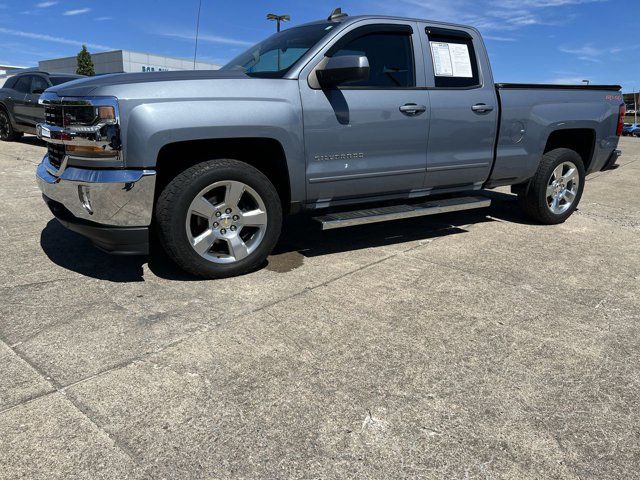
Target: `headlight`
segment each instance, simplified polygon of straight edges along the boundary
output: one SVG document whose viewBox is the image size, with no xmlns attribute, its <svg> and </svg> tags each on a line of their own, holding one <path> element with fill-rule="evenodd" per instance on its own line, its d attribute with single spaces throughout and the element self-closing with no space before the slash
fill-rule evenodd
<svg viewBox="0 0 640 480">
<path fill-rule="evenodd" d="M 116 117 L 115 110 L 113 106 L 102 106 L 98 108 L 98 117 L 100 121 L 109 124 L 116 124 Z"/>
<path fill-rule="evenodd" d="M 76 131 L 93 131 L 105 125 L 112 125 L 117 123 L 116 112 L 114 106 L 63 106 L 64 117 L 64 126 Z"/>
<path fill-rule="evenodd" d="M 51 93 L 46 93 L 41 96 L 40 101 L 45 107 L 45 122 L 37 127 L 39 137 L 53 145 L 55 152 L 49 154 L 54 160 L 54 168 L 58 165 L 103 167 L 110 168 L 123 166 L 122 149 L 120 133 L 118 103 L 115 97 L 65 97 L 61 98 Z"/>
</svg>

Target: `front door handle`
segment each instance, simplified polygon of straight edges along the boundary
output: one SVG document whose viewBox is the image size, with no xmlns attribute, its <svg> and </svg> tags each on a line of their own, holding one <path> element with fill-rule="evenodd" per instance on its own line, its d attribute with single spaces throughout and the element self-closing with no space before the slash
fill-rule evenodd
<svg viewBox="0 0 640 480">
<path fill-rule="evenodd" d="M 399 107 L 400 112 L 408 116 L 416 116 L 421 114 L 426 111 L 426 106 L 422 105 L 418 105 L 413 103 L 409 103 Z"/>
<path fill-rule="evenodd" d="M 495 108 L 492 106 L 481 103 L 478 104 L 474 105 L 471 107 L 472 111 L 479 113 L 483 113 L 490 112 Z"/>
</svg>

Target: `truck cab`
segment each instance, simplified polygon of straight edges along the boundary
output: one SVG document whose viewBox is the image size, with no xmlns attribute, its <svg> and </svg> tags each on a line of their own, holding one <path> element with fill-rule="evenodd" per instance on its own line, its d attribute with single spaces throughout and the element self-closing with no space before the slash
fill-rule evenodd
<svg viewBox="0 0 640 480">
<path fill-rule="evenodd" d="M 312 202 L 333 203 L 356 196 L 407 194 L 414 196 L 425 195 L 434 190 L 454 191 L 479 189 L 487 178 L 491 167 L 497 124 L 497 100 L 490 69 L 481 38 L 472 28 L 444 28 L 434 23 L 412 21 L 367 19 L 350 25 L 333 41 L 324 46 L 300 72 L 298 78 L 302 101 L 307 172 L 307 197 Z M 328 61 L 353 56 L 366 57 L 369 65 L 368 78 L 341 82 L 337 89 L 317 81 L 317 71 Z M 435 76 L 433 55 L 450 45 L 456 45 L 466 57 L 464 77 Z"/>
</svg>

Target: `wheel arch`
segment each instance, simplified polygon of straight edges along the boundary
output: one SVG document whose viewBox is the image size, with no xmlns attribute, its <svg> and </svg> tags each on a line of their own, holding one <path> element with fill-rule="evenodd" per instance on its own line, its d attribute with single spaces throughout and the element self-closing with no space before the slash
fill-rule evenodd
<svg viewBox="0 0 640 480">
<path fill-rule="evenodd" d="M 3 110 L 7 115 L 11 123 L 15 128 L 15 120 L 14 120 L 11 112 L 7 104 L 5 104 L 1 99 L 0 101 L 0 110 Z"/>
<path fill-rule="evenodd" d="M 20 134 L 21 136 L 22 132 L 22 131 L 17 129 L 18 125 L 16 121 L 12 112 L 12 111 L 7 104 L 0 100 L 0 111 L 4 111 L 6 114 L 9 120 L 11 126 L 14 131 L 15 132 Z"/>
<path fill-rule="evenodd" d="M 573 150 L 581 157 L 586 171 L 588 172 L 594 156 L 596 144 L 596 130 L 589 128 L 573 128 L 569 129 L 560 129 L 551 131 L 548 136 L 543 152 L 545 154 L 558 148 L 565 148 Z"/>
<path fill-rule="evenodd" d="M 283 146 L 277 139 L 266 137 L 241 137 L 239 138 L 222 138 L 179 141 L 164 145 L 159 151 L 156 164 L 157 177 L 156 192 L 156 198 L 165 186 L 176 176 L 191 166 L 208 160 L 226 158 L 238 160 L 248 164 L 262 172 L 274 185 L 279 195 L 284 212 L 288 213 L 292 210 L 290 178 L 286 155 Z"/>
</svg>

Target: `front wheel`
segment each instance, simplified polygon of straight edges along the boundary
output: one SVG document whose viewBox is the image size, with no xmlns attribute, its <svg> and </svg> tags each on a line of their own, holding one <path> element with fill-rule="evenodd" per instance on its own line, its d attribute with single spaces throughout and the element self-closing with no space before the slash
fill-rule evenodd
<svg viewBox="0 0 640 480">
<path fill-rule="evenodd" d="M 278 240 L 282 223 L 282 208 L 277 191 L 267 177 L 250 165 L 235 160 L 219 159 L 201 163 L 189 168 L 177 176 L 164 188 L 157 201 L 155 215 L 161 244 L 174 261 L 183 269 L 195 275 L 205 278 L 221 278 L 239 275 L 255 269 L 263 263 Z"/>
<path fill-rule="evenodd" d="M 519 194 L 519 203 L 526 214 L 535 221 L 545 224 L 556 224 L 564 222 L 576 209 L 581 198 L 584 187 L 586 172 L 581 158 L 575 151 L 564 148 L 559 148 L 545 153 L 536 173 L 527 186 Z"/>
</svg>

